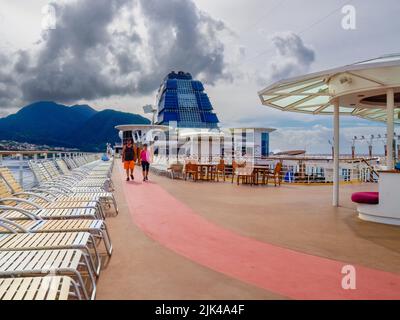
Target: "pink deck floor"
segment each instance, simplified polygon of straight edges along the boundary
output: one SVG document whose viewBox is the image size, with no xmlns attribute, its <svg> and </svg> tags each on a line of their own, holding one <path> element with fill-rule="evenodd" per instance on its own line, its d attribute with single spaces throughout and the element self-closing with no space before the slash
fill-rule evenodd
<svg viewBox="0 0 400 320">
<path fill-rule="evenodd" d="M 346 263 L 299 252 L 284 248 L 243 236 L 214 224 L 197 214 L 189 207 L 178 200 L 157 184 L 153 182 L 142 183 L 141 175 L 137 170 L 135 182 L 124 183 L 123 189 L 130 213 L 135 224 L 148 236 L 174 252 L 201 265 L 241 281 L 293 299 L 400 299 L 400 275 L 355 265 L 356 271 L 356 290 L 344 290 L 341 284 L 344 276 L 341 272 Z M 125 175 L 121 167 L 119 173 L 120 179 Z"/>
</svg>

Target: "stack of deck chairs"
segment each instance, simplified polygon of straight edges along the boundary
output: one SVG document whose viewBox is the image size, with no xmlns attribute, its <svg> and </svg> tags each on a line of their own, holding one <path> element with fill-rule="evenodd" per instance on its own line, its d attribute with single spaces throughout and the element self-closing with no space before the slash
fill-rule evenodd
<svg viewBox="0 0 400 320">
<path fill-rule="evenodd" d="M 96 299 L 96 284 L 105 260 L 110 258 L 113 248 L 105 220 L 109 217 L 118 215 L 118 209 L 114 198 L 111 177 L 114 161 L 101 161 L 96 154 L 71 158 L 37 161 L 30 161 L 29 165 L 38 183 L 34 189 L 24 190 L 7 167 L 0 167 L 0 300 L 63 300 L 72 299 L 85 300 Z"/>
</svg>

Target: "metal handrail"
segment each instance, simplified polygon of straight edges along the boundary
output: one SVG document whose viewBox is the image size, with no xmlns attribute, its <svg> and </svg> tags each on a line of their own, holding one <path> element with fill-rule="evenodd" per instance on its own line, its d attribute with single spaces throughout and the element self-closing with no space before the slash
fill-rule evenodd
<svg viewBox="0 0 400 320">
<path fill-rule="evenodd" d="M 370 182 L 374 182 L 375 180 L 373 175 L 375 174 L 378 178 L 378 180 L 380 176 L 379 174 L 370 164 L 369 162 L 364 159 L 362 159 L 361 162 L 365 163 L 368 167 L 370 170 Z"/>
<path fill-rule="evenodd" d="M 309 184 L 322 182 L 325 183 L 331 183 L 333 180 L 333 172 L 332 159 L 328 157 L 300 157 L 288 156 L 253 157 L 245 157 L 235 156 L 236 162 L 248 161 L 251 164 L 260 165 L 268 165 L 272 171 L 277 162 L 283 162 L 282 173 L 284 179 L 288 173 L 287 180 L 294 183 L 309 183 Z M 340 170 L 341 181 L 345 181 L 376 182 L 370 180 L 365 173 L 373 168 L 367 161 L 377 161 L 380 159 L 375 157 L 366 159 L 364 158 L 346 158 L 341 157 L 341 172 Z M 183 164 L 187 160 L 194 160 L 203 163 L 209 163 L 218 164 L 221 158 L 217 155 L 212 155 L 202 154 L 200 160 L 197 156 L 173 155 L 169 157 L 161 156 L 159 158 L 155 157 L 154 165 L 170 167 L 174 163 L 178 162 Z M 225 164 L 229 167 L 233 158 L 230 154 L 225 157 Z"/>
</svg>

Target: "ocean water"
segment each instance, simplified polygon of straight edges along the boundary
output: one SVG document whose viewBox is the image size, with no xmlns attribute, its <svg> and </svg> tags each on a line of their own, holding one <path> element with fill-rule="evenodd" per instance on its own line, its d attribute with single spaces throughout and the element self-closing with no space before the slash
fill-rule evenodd
<svg viewBox="0 0 400 320">
<path fill-rule="evenodd" d="M 35 178 L 33 174 L 28 165 L 28 161 L 23 161 L 22 166 L 22 184 L 25 190 L 33 187 L 36 183 Z M 13 174 L 17 181 L 21 182 L 20 171 L 20 161 L 18 160 L 3 160 L 1 166 L 4 166 L 9 168 Z"/>
</svg>

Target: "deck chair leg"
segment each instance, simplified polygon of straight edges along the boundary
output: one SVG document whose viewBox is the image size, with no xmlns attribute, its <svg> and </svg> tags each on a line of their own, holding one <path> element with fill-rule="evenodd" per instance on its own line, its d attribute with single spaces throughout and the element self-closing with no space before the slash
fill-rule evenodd
<svg viewBox="0 0 400 320">
<path fill-rule="evenodd" d="M 87 271 L 88 272 L 91 283 L 91 290 L 92 294 L 91 296 L 93 300 L 95 298 L 96 290 L 96 278 L 94 274 L 94 270 L 91 269 L 89 263 L 89 262 L 86 256 L 84 255 L 83 254 L 84 261 L 85 259 L 85 264 Z"/>
<path fill-rule="evenodd" d="M 75 270 L 68 270 L 69 272 L 74 274 L 78 280 L 77 284 L 80 288 L 80 291 L 82 291 L 82 293 L 85 299 L 88 300 L 89 300 L 89 296 L 87 290 L 87 289 L 82 278 L 81 274 Z M 89 277 L 91 277 L 91 273 L 89 269 L 88 267 Z M 91 286 L 95 285 L 94 284 L 91 278 Z M 92 292 L 96 289 L 92 288 Z M 84 259 L 86 260 L 86 258 L 84 255 Z"/>
<path fill-rule="evenodd" d="M 98 205 L 98 209 L 99 215 L 100 213 L 99 219 L 105 220 L 106 219 L 106 215 L 104 210 L 102 206 L 100 205 Z"/>
<path fill-rule="evenodd" d="M 95 256 L 97 263 L 96 275 L 97 274 L 99 276 L 101 268 L 101 261 L 99 253 L 97 247 L 96 247 L 94 238 L 91 234 L 90 237 L 92 238 L 93 248 Z"/>
<path fill-rule="evenodd" d="M 118 216 L 119 212 L 118 206 L 116 201 L 114 195 L 112 195 L 112 199 L 114 208 L 117 216 Z"/>
<path fill-rule="evenodd" d="M 94 235 L 90 235 L 90 240 L 87 244 L 91 243 L 94 253 L 94 255 L 96 262 L 94 261 L 92 255 L 88 246 L 85 246 L 84 249 L 86 251 L 87 255 L 90 259 L 89 260 L 96 275 L 97 276 L 99 276 L 101 267 L 101 262 L 99 254 L 97 249 L 95 240 L 93 236 Z"/>
<path fill-rule="evenodd" d="M 82 300 L 82 297 L 77 284 L 73 279 L 71 279 L 72 287 L 74 288 L 74 292 L 70 292 L 69 295 L 70 296 L 76 297 L 78 300 Z"/>
<path fill-rule="evenodd" d="M 78 248 L 81 249 L 83 252 L 83 254 L 87 259 L 89 263 L 90 267 L 96 275 L 97 277 L 96 269 L 89 247 L 86 246 L 82 248 Z"/>
<path fill-rule="evenodd" d="M 107 226 L 104 223 L 104 229 L 101 230 L 101 232 L 106 249 L 109 256 L 113 255 L 112 254 L 113 249 L 111 241 L 108 230 Z"/>
</svg>

